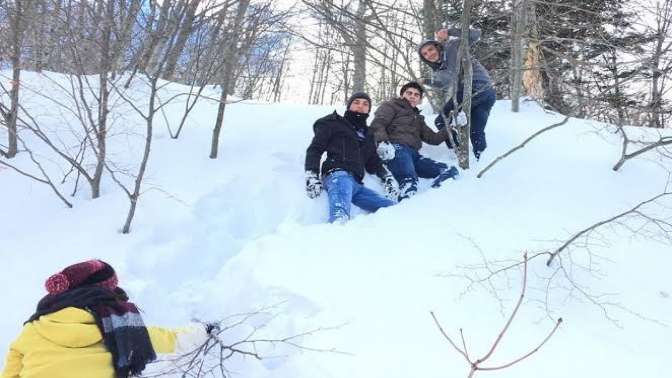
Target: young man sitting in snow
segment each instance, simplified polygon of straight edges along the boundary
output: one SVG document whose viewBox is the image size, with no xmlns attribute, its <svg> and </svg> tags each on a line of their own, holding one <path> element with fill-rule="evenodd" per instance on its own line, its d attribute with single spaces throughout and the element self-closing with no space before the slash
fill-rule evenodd
<svg viewBox="0 0 672 378">
<path fill-rule="evenodd" d="M 423 141 L 433 145 L 438 145 L 448 139 L 448 134 L 445 128 L 435 133 L 425 122 L 417 107 L 422 102 L 423 90 L 421 85 L 416 82 L 409 82 L 401 88 L 400 97 L 382 103 L 375 113 L 375 117 L 371 126 L 375 140 L 378 144 L 377 151 L 400 185 L 400 192 L 399 201 L 413 196 L 417 191 L 418 177 L 435 179 L 432 186 L 436 187 L 447 178 L 455 178 L 458 174 L 457 169 L 444 163 L 434 161 L 419 154 Z"/>
<path fill-rule="evenodd" d="M 343 117 L 335 112 L 316 121 L 313 127 L 315 135 L 307 150 L 305 163 L 306 177 L 306 189 L 308 197 L 315 198 L 319 196 L 322 190 L 322 182 L 320 178 L 320 162 L 323 152 L 327 151 L 327 157 L 322 166 L 322 176 L 329 200 L 329 221 L 342 223 L 350 219 L 350 204 L 352 203 L 366 211 L 375 212 L 380 208 L 394 205 L 398 194 L 398 189 L 393 177 L 385 168 L 376 153 L 376 148 L 366 123 L 371 106 L 371 99 L 367 94 L 359 92 L 352 95 L 348 101 L 347 109 Z M 363 186 L 362 180 L 364 176 L 365 170 L 381 178 L 387 198 Z"/>
</svg>

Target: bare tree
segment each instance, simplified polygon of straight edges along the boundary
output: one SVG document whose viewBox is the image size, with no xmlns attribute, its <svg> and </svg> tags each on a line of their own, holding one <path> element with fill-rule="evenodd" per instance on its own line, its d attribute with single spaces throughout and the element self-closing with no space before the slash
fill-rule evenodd
<svg viewBox="0 0 672 378">
<path fill-rule="evenodd" d="M 367 48 L 369 44 L 367 40 L 367 24 L 371 16 L 368 13 L 372 6 L 371 1 L 367 0 L 358 0 L 354 10 L 351 9 L 351 2 L 336 2 L 329 0 L 310 1 L 304 0 L 304 2 L 313 12 L 315 16 L 327 23 L 333 30 L 337 31 L 353 60 L 352 87 L 347 86 L 343 88 L 346 99 L 349 95 L 350 91 L 356 92 L 365 90 L 366 82 L 366 76 Z M 342 80 L 349 81 L 346 75 Z"/>
<path fill-rule="evenodd" d="M 511 51 L 511 90 L 512 112 L 519 112 L 519 103 L 521 94 L 523 73 L 524 68 L 523 63 L 524 50 L 525 42 L 523 34 L 526 26 L 527 0 L 514 0 L 512 12 Z"/>
<path fill-rule="evenodd" d="M 522 143 L 503 154 L 498 157 L 490 163 L 477 174 L 477 178 L 481 178 L 484 174 L 496 164 L 502 160 L 509 156 L 515 152 L 523 148 L 531 141 L 535 138 L 544 133 L 551 130 L 566 124 L 570 117 L 565 117 L 561 122 L 555 123 L 540 130 L 536 132 L 529 137 L 525 139 Z"/>
<path fill-rule="evenodd" d="M 458 138 L 460 142 L 457 153 L 458 157 L 458 163 L 462 169 L 469 169 L 469 154 L 471 127 L 471 105 L 473 69 L 469 41 L 469 30 L 471 23 L 471 10 L 473 5 L 472 0 L 463 0 L 463 11 L 461 21 L 462 34 L 458 51 L 456 72 L 463 72 L 462 80 L 463 84 L 463 99 L 460 105 L 461 109 L 467 116 L 468 122 L 466 126 L 458 129 Z M 453 92 L 454 109 L 458 109 L 457 98 L 459 82 L 457 79 L 455 84 L 456 88 Z"/>
<path fill-rule="evenodd" d="M 11 87 L 9 92 L 10 102 L 10 106 L 4 117 L 4 123 L 7 129 L 8 135 L 8 145 L 6 151 L 0 150 L 0 154 L 8 158 L 13 158 L 18 153 L 17 123 L 19 104 L 19 98 L 22 63 L 21 59 L 25 33 L 27 26 L 25 15 L 28 11 L 31 5 L 31 1 L 20 0 L 16 0 L 12 2 L 8 1 L 4 3 L 5 11 L 9 20 L 11 37 L 9 47 L 9 58 L 12 68 L 12 76 Z"/>
<path fill-rule="evenodd" d="M 540 293 L 541 297 L 531 301 L 538 303 L 550 318 L 554 318 L 555 307 L 560 303 L 573 300 L 588 304 L 598 309 L 608 321 L 615 325 L 620 326 L 616 313 L 631 315 L 640 319 L 667 326 L 667 322 L 652 318 L 616 300 L 614 293 L 599 293 L 590 288 L 590 279 L 603 280 L 605 275 L 600 270 L 600 262 L 609 261 L 607 256 L 601 256 L 594 250 L 599 246 L 608 246 L 607 230 L 613 235 L 639 237 L 672 245 L 672 217 L 669 201 L 672 193 L 668 184 L 662 192 L 645 200 L 630 208 L 615 215 L 599 221 L 572 234 L 564 240 L 559 240 L 555 248 L 528 254 L 528 261 L 545 259 L 548 273 L 538 272 L 539 283 L 533 287 L 534 291 Z M 479 248 L 482 258 L 482 264 L 461 266 L 462 274 L 449 274 L 444 276 L 465 279 L 468 283 L 465 292 L 478 288 L 483 288 L 494 296 L 502 303 L 498 293 L 509 279 L 511 272 L 515 273 L 527 262 L 517 259 L 497 260 L 489 259 Z M 576 275 L 577 271 L 583 272 L 580 279 Z"/>
<path fill-rule="evenodd" d="M 210 158 L 215 159 L 217 158 L 219 146 L 219 138 L 223 124 L 225 108 L 227 99 L 234 85 L 234 72 L 238 59 L 240 55 L 240 51 L 237 47 L 237 40 L 233 31 L 241 29 L 241 27 L 250 2 L 249 0 L 240 0 L 237 5 L 234 17 L 226 29 L 228 33 L 225 33 L 221 47 L 224 52 L 222 59 L 225 62 L 221 73 L 220 80 L 221 92 L 220 96 L 217 116 L 211 141 Z"/>
<path fill-rule="evenodd" d="M 464 336 L 462 329 L 460 329 L 460 334 L 462 343 L 461 347 L 445 332 L 439 321 L 433 312 L 429 312 L 441 333 L 456 351 L 463 356 L 470 368 L 467 378 L 472 378 L 477 371 L 493 371 L 505 369 L 514 365 L 526 359 L 538 351 L 553 335 L 557 330 L 562 322 L 562 317 L 556 320 L 555 325 L 546 337 L 535 347 L 530 351 L 520 357 L 515 359 L 510 362 L 494 366 L 482 366 L 483 363 L 487 362 L 494 353 L 508 330 L 523 302 L 527 285 L 527 267 L 528 261 L 527 254 L 524 254 L 523 261 L 523 274 L 521 292 L 514 308 L 510 316 L 488 351 L 483 357 L 475 359 L 470 355 Z"/>
<path fill-rule="evenodd" d="M 665 126 L 670 117 L 670 106 L 666 110 L 664 96 L 669 90 L 667 82 L 672 79 L 672 0 L 664 0 L 662 1 L 657 1 L 653 12 L 649 11 L 646 13 L 653 13 L 655 21 L 651 31 L 653 36 L 653 50 L 650 59 L 651 84 L 649 108 L 650 116 L 649 126 L 660 128 Z M 648 6 L 643 9 L 650 9 Z"/>
<path fill-rule="evenodd" d="M 165 68 L 164 69 L 164 77 L 167 81 L 173 79 L 178 59 L 182 53 L 186 45 L 187 39 L 191 34 L 195 26 L 197 8 L 202 1 L 198 0 L 190 0 L 184 2 L 184 16 L 178 21 L 179 25 L 176 39 L 174 43 L 170 48 Z"/>
<path fill-rule="evenodd" d="M 316 328 L 287 336 L 266 336 L 262 334 L 276 316 L 277 305 L 262 308 L 249 313 L 235 314 L 217 322 L 209 323 L 198 321 L 208 332 L 208 336 L 201 342 L 186 346 L 187 350 L 176 356 L 157 362 L 158 368 L 141 376 L 145 378 L 154 378 L 178 375 L 183 377 L 196 378 L 214 377 L 223 378 L 231 377 L 234 373 L 230 370 L 236 358 L 252 358 L 255 362 L 269 358 L 267 348 L 281 348 L 303 352 L 349 354 L 333 348 L 318 348 L 305 345 L 305 339 L 318 334 L 337 329 L 341 326 Z"/>
<path fill-rule="evenodd" d="M 19 136 L 17 141 L 21 142 L 23 149 L 28 155 L 34 166 L 38 169 L 39 173 L 32 173 L 22 169 L 11 163 L 3 160 L 3 156 L 0 156 L 0 165 L 9 168 L 23 176 L 27 177 L 37 182 L 47 185 L 54 193 L 67 207 L 72 208 L 73 206 L 58 189 L 56 185 L 43 166 L 26 144 Z"/>
</svg>

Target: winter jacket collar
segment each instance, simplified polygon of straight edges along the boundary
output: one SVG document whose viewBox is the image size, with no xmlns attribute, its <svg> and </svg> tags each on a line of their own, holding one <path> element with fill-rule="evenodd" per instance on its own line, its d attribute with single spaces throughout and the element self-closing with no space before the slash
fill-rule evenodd
<svg viewBox="0 0 672 378">
<path fill-rule="evenodd" d="M 410 102 L 402 97 L 398 97 L 392 100 L 392 101 L 402 107 L 413 111 L 419 115 L 420 111 L 417 107 L 412 107 L 410 103 Z"/>
</svg>

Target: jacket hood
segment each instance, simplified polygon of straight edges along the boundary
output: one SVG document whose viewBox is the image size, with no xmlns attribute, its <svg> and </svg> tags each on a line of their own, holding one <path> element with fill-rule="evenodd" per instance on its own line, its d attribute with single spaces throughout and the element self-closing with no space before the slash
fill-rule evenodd
<svg viewBox="0 0 672 378">
<path fill-rule="evenodd" d="M 93 316 L 88 312 L 77 308 L 69 307 L 56 312 L 42 316 L 37 320 L 31 323 L 37 332 L 43 337 L 56 344 L 66 347 L 77 348 L 86 347 L 102 341 L 102 335 L 97 325 Z"/>
<path fill-rule="evenodd" d="M 437 49 L 439 51 L 439 55 L 440 59 L 442 58 L 443 52 L 443 48 L 442 44 L 435 40 L 431 39 L 427 39 L 420 43 L 417 48 L 417 51 L 422 62 L 428 65 L 435 70 L 439 68 L 441 64 L 441 60 L 437 62 L 431 62 L 427 60 L 422 56 L 421 51 L 422 48 L 428 45 L 434 45 Z"/>
</svg>

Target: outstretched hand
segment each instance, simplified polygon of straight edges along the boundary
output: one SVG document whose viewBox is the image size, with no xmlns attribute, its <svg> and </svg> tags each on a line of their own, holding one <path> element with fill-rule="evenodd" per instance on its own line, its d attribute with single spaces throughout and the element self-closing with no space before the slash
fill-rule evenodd
<svg viewBox="0 0 672 378">
<path fill-rule="evenodd" d="M 444 28 L 437 31 L 436 30 L 435 36 L 436 40 L 440 42 L 446 41 L 448 38 L 448 29 L 447 29 Z"/>
</svg>

